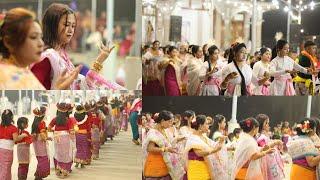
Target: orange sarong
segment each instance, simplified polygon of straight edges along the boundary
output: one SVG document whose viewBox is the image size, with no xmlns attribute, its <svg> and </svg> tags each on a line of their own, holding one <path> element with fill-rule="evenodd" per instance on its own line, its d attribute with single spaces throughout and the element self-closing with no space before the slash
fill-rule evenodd
<svg viewBox="0 0 320 180">
<path fill-rule="evenodd" d="M 235 179 L 238 180 L 245 180 L 245 179 L 247 172 L 247 168 L 241 168 L 237 174 Z"/>
<path fill-rule="evenodd" d="M 163 177 L 168 175 L 169 173 L 169 172 L 161 154 L 159 153 L 153 153 L 149 152 L 148 155 L 147 159 L 145 163 L 144 172 L 144 176 L 147 177 Z"/>
<path fill-rule="evenodd" d="M 290 179 L 291 180 L 299 180 L 303 179 L 312 180 L 316 180 L 316 172 L 315 170 L 311 170 L 295 164 L 293 164 L 291 168 Z"/>
</svg>

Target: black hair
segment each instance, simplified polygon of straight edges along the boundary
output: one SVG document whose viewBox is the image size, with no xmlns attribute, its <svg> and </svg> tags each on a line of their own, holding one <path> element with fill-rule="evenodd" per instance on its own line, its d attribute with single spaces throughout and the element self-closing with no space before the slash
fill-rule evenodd
<svg viewBox="0 0 320 180">
<path fill-rule="evenodd" d="M 74 114 L 74 118 L 79 122 L 83 120 L 87 114 L 86 112 L 81 113 L 75 112 Z"/>
<path fill-rule="evenodd" d="M 209 69 L 210 72 L 212 69 L 211 65 L 210 56 L 214 54 L 215 50 L 219 50 L 217 46 L 213 45 L 209 47 L 208 50 L 208 54 L 205 54 L 205 61 L 208 61 L 209 66 L 208 70 Z"/>
<path fill-rule="evenodd" d="M 260 60 L 262 56 L 262 55 L 268 51 L 270 51 L 270 49 L 265 47 L 262 47 L 259 52 L 260 56 Z"/>
<path fill-rule="evenodd" d="M 57 111 L 56 120 L 56 125 L 62 126 L 66 124 L 68 117 L 68 112 L 65 112 Z"/>
<path fill-rule="evenodd" d="M 277 57 L 277 49 L 275 45 L 274 48 L 272 50 L 272 55 L 271 60 L 272 60 Z"/>
<path fill-rule="evenodd" d="M 170 111 L 164 110 L 160 112 L 158 116 L 155 120 L 155 123 L 160 123 L 162 120 L 167 121 L 173 119 L 173 115 Z"/>
<path fill-rule="evenodd" d="M 255 118 L 251 117 L 248 118 L 243 120 L 239 122 L 240 127 L 245 133 L 249 133 L 252 129 L 259 127 L 259 123 Z"/>
<path fill-rule="evenodd" d="M 313 129 L 316 127 L 316 123 L 315 120 L 314 120 L 310 118 L 305 118 L 298 123 L 302 125 L 302 126 L 305 125 L 305 121 L 309 121 L 309 126 L 308 128 Z M 301 127 L 296 127 L 296 129 L 295 129 L 297 133 L 297 135 L 301 136 L 302 135 L 306 135 L 309 133 L 307 132 L 303 132 Z"/>
<path fill-rule="evenodd" d="M 232 132 L 228 134 L 228 139 L 231 141 L 235 136 L 236 135 Z"/>
<path fill-rule="evenodd" d="M 202 47 L 203 55 L 206 56 L 207 55 L 207 51 L 206 53 L 205 50 L 208 45 L 209 44 L 204 44 Z"/>
<path fill-rule="evenodd" d="M 219 125 L 222 121 L 226 119 L 225 116 L 221 115 L 222 114 L 218 114 L 214 116 L 213 119 L 213 124 L 210 128 L 209 138 L 212 139 L 214 133 L 219 130 Z"/>
<path fill-rule="evenodd" d="M 256 119 L 259 123 L 260 124 L 259 127 L 259 132 L 261 132 L 263 128 L 263 126 L 266 120 L 270 118 L 265 114 L 258 114 L 256 117 Z"/>
<path fill-rule="evenodd" d="M 60 19 L 61 21 L 62 16 L 67 15 L 66 17 L 66 21 L 67 21 L 68 15 L 73 14 L 75 17 L 75 14 L 73 10 L 66 5 L 58 3 L 53 3 L 47 8 L 45 12 L 42 20 L 43 32 L 43 40 L 45 44 L 48 48 L 55 48 L 59 43 L 59 36 L 60 32 L 58 32 L 59 25 Z"/>
<path fill-rule="evenodd" d="M 21 131 L 25 129 L 24 126 L 24 125 L 28 124 L 28 119 L 25 117 L 19 117 L 17 121 L 17 126 L 19 131 Z"/>
<path fill-rule="evenodd" d="M 241 131 L 241 129 L 239 128 L 235 128 L 233 131 L 234 136 L 235 135 L 240 133 Z"/>
<path fill-rule="evenodd" d="M 316 133 L 319 137 L 320 133 L 320 119 L 317 117 L 313 117 L 310 119 L 313 119 L 315 121 L 316 125 Z"/>
<path fill-rule="evenodd" d="M 198 130 L 201 125 L 205 124 L 206 120 L 206 116 L 204 115 L 198 115 L 197 114 L 196 119 L 195 121 L 191 123 L 191 128 L 197 130 Z"/>
<path fill-rule="evenodd" d="M 195 115 L 195 112 L 191 110 L 188 110 L 184 112 L 181 117 L 181 122 L 180 127 L 187 126 L 188 126 L 188 120 L 185 118 L 189 118 Z"/>
<path fill-rule="evenodd" d="M 247 95 L 246 85 L 245 80 L 245 78 L 243 74 L 237 64 L 235 60 L 235 57 L 238 52 L 243 48 L 246 48 L 246 45 L 243 43 L 239 43 L 241 44 L 237 44 L 233 46 L 230 50 L 229 60 L 231 63 L 231 60 L 234 64 L 241 77 L 241 95 Z"/>
<path fill-rule="evenodd" d="M 172 51 L 176 49 L 177 51 L 177 47 L 173 46 L 169 46 L 167 51 L 168 53 L 168 54 L 172 52 Z"/>
<path fill-rule="evenodd" d="M 228 63 L 231 63 L 233 61 L 229 61 L 230 49 L 232 48 L 227 48 L 229 49 L 226 49 L 223 55 L 224 58 L 228 60 Z"/>
<path fill-rule="evenodd" d="M 156 40 L 154 41 L 153 41 L 152 45 L 154 45 L 156 43 L 160 43 L 160 41 Z"/>
<path fill-rule="evenodd" d="M 1 126 L 8 126 L 12 124 L 13 122 L 13 114 L 11 110 L 7 109 L 5 110 L 4 111 L 1 116 Z"/>
<path fill-rule="evenodd" d="M 200 47 L 201 46 L 196 45 L 192 45 L 190 46 L 191 50 L 191 54 L 195 57 L 195 54 L 199 51 Z"/>
<path fill-rule="evenodd" d="M 312 41 L 306 41 L 304 45 L 304 48 L 306 48 L 310 46 L 315 46 L 316 44 Z"/>
<path fill-rule="evenodd" d="M 43 120 L 44 116 L 35 116 L 35 117 L 32 124 L 31 132 L 32 134 L 36 134 L 40 133 L 39 129 L 38 126 L 39 128 L 39 123 Z"/>
<path fill-rule="evenodd" d="M 281 51 L 285 45 L 289 43 L 285 40 L 281 39 L 277 41 L 276 48 L 276 49 L 278 53 L 280 49 Z"/>
</svg>

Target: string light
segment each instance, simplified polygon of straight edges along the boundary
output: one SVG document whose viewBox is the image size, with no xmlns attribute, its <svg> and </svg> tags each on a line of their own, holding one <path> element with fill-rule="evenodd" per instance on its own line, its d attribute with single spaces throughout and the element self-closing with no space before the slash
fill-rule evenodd
<svg viewBox="0 0 320 180">
<path fill-rule="evenodd" d="M 310 4 L 311 11 L 312 10 L 314 10 L 315 4 L 313 0 Z"/>
</svg>

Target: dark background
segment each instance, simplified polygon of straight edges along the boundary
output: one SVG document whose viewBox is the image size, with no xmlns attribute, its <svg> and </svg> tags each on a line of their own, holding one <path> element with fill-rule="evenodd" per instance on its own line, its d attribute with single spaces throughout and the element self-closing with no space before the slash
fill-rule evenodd
<svg viewBox="0 0 320 180">
<path fill-rule="evenodd" d="M 287 32 L 287 13 L 283 11 L 285 5 L 280 2 L 280 10 L 274 10 L 266 12 L 263 15 L 264 22 L 262 24 L 262 45 L 269 47 L 274 47 L 276 43 L 274 37 L 276 32 L 281 32 L 284 34 L 284 38 L 286 38 Z M 320 28 L 319 24 L 320 20 L 320 7 L 319 5 L 314 8 L 313 12 L 310 8 L 302 12 L 301 24 L 300 28 L 296 28 L 299 30 L 294 31 L 297 25 L 293 24 L 291 27 L 291 41 L 299 41 L 301 36 L 314 36 L 318 35 L 316 42 L 319 44 L 320 42 L 319 37 L 320 33 Z M 293 6 L 300 1 L 298 0 L 292 0 Z M 303 0 L 304 4 L 309 4 L 310 0 Z M 304 28 L 304 34 L 299 33 L 301 28 Z M 313 0 L 315 3 L 320 2 L 320 0 Z M 295 14 L 298 13 L 294 10 Z M 296 35 L 296 37 L 292 36 Z M 270 1 L 272 0 L 267 0 Z"/>
</svg>

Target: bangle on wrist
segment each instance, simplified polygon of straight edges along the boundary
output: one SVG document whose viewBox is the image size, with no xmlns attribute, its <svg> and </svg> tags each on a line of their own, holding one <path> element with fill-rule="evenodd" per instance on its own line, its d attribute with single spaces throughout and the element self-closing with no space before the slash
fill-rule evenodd
<svg viewBox="0 0 320 180">
<path fill-rule="evenodd" d="M 101 63 L 97 61 L 95 61 L 92 66 L 92 70 L 97 71 L 95 72 L 100 72 L 103 67 L 102 63 Z"/>
</svg>

